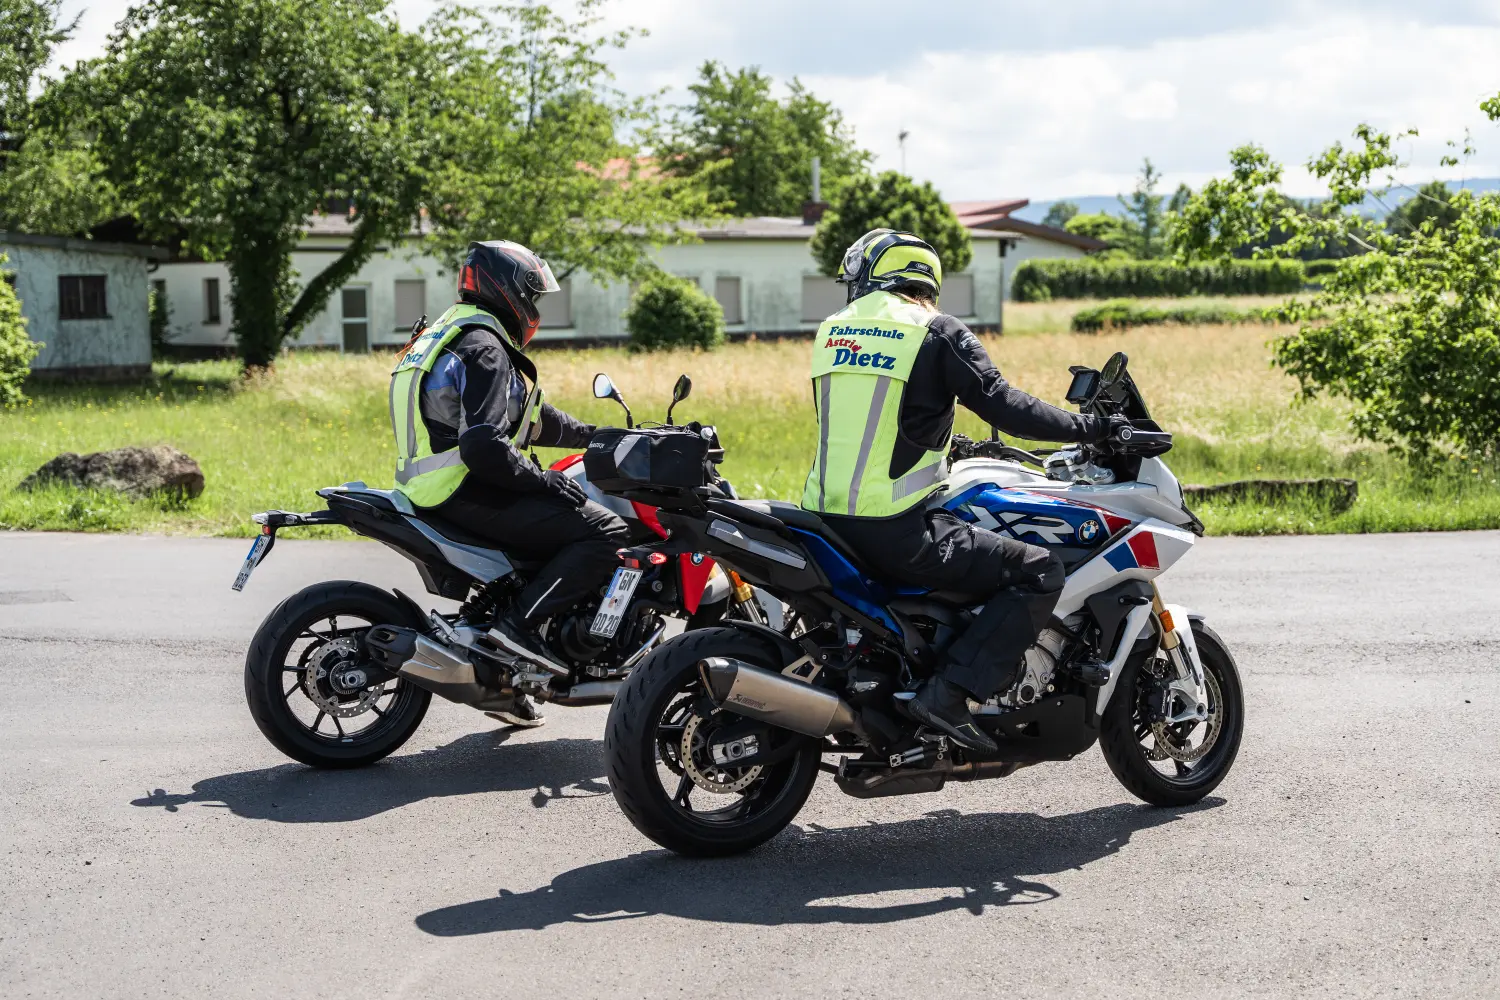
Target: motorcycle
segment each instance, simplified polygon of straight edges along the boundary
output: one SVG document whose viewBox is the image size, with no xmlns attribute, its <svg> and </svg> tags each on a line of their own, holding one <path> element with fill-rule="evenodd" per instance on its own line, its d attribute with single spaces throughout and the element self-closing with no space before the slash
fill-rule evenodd
<svg viewBox="0 0 1500 1000">
<path fill-rule="evenodd" d="M 660 551 L 665 535 L 653 508 L 608 497 L 586 479 L 584 465 L 571 456 L 558 463 L 587 492 L 625 518 L 631 533 L 612 581 L 599 594 L 539 625 L 546 652 L 530 650 L 493 626 L 544 562 L 522 558 L 445 520 L 436 509 L 414 507 L 402 493 L 353 482 L 317 491 L 327 509 L 312 512 L 268 511 L 252 516 L 262 526 L 232 587 L 240 592 L 284 529 L 333 523 L 383 543 L 414 563 L 427 592 L 462 604 L 456 613 L 425 612 L 411 597 L 354 580 L 312 584 L 280 603 L 259 626 L 246 656 L 245 690 L 252 717 L 266 738 L 289 757 L 316 767 L 343 768 L 367 765 L 399 749 L 419 727 L 434 694 L 500 718 L 522 694 L 563 707 L 609 704 L 629 671 L 665 637 L 669 618 L 699 629 L 733 615 L 764 622 L 754 591 L 701 553 Z M 692 423 L 681 429 L 705 440 L 705 476 L 726 499 L 734 491 L 715 471 L 724 456 L 713 428 Z M 541 398 L 536 389 L 516 444 L 525 449 L 536 431 Z M 672 410 L 691 393 L 691 381 L 684 375 L 675 386 L 665 425 L 672 426 Z M 595 384 L 596 395 L 626 404 L 605 376 Z"/>
<path fill-rule="evenodd" d="M 1200 800 L 1222 782 L 1235 759 L 1243 730 L 1244 698 L 1234 656 L 1201 616 L 1163 600 L 1156 579 L 1187 553 L 1204 528 L 1184 504 L 1180 485 L 1160 456 L 1171 448 L 1171 437 L 1153 421 L 1120 353 L 1099 370 L 1075 366 L 1067 398 L 1084 412 L 1131 418 L 1107 442 L 1065 447 L 1046 456 L 999 443 L 954 437 L 948 486 L 927 500 L 980 527 L 1058 552 L 1069 574 L 1053 615 L 1000 694 L 969 709 L 999 747 L 989 756 L 958 745 L 914 720 L 905 709 L 919 683 L 941 665 L 943 651 L 988 595 L 894 586 L 874 578 L 828 522 L 794 504 L 717 498 L 704 489 L 654 493 L 669 546 L 706 552 L 787 604 L 783 629 L 742 621 L 683 635 L 657 647 L 634 669 L 611 708 L 605 743 L 607 771 L 614 797 L 636 829 L 665 848 L 692 856 L 728 855 L 750 849 L 775 835 L 798 815 L 821 770 L 845 793 L 861 798 L 941 791 L 947 782 L 999 778 L 1041 762 L 1069 760 L 1098 742 L 1109 767 L 1126 789 L 1149 804 L 1182 805 Z"/>
</svg>

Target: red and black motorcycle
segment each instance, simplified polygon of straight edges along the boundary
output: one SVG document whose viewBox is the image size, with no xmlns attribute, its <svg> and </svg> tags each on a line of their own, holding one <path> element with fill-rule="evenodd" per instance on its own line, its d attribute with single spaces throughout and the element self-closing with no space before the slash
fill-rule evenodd
<svg viewBox="0 0 1500 1000">
<path fill-rule="evenodd" d="M 428 592 L 461 603 L 456 612 L 427 611 L 403 592 L 351 580 L 311 585 L 280 603 L 259 626 L 246 657 L 246 698 L 257 725 L 274 746 L 296 760 L 319 767 L 353 767 L 371 763 L 397 750 L 419 727 L 433 694 L 491 713 L 507 711 L 521 694 L 565 707 L 608 704 L 633 666 L 670 633 L 715 624 L 726 616 L 765 621 L 754 590 L 699 553 L 665 554 L 666 535 L 653 507 L 612 496 L 588 480 L 582 455 L 555 463 L 598 501 L 628 520 L 633 536 L 610 583 L 597 596 L 540 624 L 545 651 L 531 650 L 492 626 L 542 563 L 523 560 L 409 502 L 403 494 L 354 482 L 317 491 L 327 509 L 305 513 L 275 510 L 253 515 L 262 527 L 233 585 L 239 591 L 270 551 L 281 529 L 335 523 L 382 542 L 414 563 Z M 732 488 L 716 472 L 724 456 L 713 427 L 672 427 L 670 406 L 665 426 L 677 437 L 693 437 L 711 488 L 732 497 Z M 596 395 L 625 403 L 606 375 L 596 380 Z M 674 390 L 672 407 L 688 396 L 692 383 L 683 375 Z M 611 440 L 606 429 L 590 445 Z M 529 426 L 516 438 L 523 443 L 531 436 Z"/>
</svg>

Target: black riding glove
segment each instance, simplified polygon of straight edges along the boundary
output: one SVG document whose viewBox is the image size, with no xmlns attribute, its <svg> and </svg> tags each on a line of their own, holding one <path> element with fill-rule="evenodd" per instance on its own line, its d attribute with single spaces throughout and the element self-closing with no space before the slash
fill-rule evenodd
<svg viewBox="0 0 1500 1000">
<path fill-rule="evenodd" d="M 542 473 L 542 478 L 546 482 L 548 489 L 558 494 L 574 507 L 581 507 L 589 500 L 586 492 L 571 479 L 562 472 L 555 470 L 548 470 Z"/>
<path fill-rule="evenodd" d="M 1097 443 L 1115 439 L 1120 428 L 1133 426 L 1133 422 L 1122 415 L 1112 414 L 1107 417 L 1097 419 L 1095 435 L 1090 443 Z"/>
</svg>

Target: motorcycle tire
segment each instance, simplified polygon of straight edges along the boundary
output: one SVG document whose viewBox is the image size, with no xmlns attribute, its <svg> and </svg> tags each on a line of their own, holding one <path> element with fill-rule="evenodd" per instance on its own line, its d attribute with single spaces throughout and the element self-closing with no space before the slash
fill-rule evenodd
<svg viewBox="0 0 1500 1000">
<path fill-rule="evenodd" d="M 1219 734 L 1205 756 L 1185 772 L 1171 777 L 1153 767 L 1138 736 L 1138 680 L 1145 657 L 1128 662 L 1102 719 L 1100 743 L 1106 762 L 1121 784 L 1134 795 L 1149 804 L 1167 807 L 1188 805 L 1199 801 L 1215 789 L 1228 774 L 1238 752 L 1244 726 L 1244 702 L 1242 686 L 1235 661 L 1220 637 L 1205 624 L 1196 620 L 1191 623 L 1201 663 L 1218 687 L 1223 711 Z"/>
<path fill-rule="evenodd" d="M 402 746 L 419 727 L 431 702 L 431 693 L 404 681 L 384 717 L 366 731 L 344 739 L 315 736 L 293 713 L 284 694 L 285 660 L 292 646 L 309 626 L 335 615 L 346 615 L 378 624 L 417 628 L 423 623 L 410 621 L 411 611 L 392 594 L 368 584 L 351 581 L 333 581 L 309 586 L 279 604 L 260 625 L 246 655 L 245 691 L 252 718 L 265 737 L 288 757 L 314 767 L 336 769 L 361 767 L 382 759 Z"/>
<path fill-rule="evenodd" d="M 617 804 L 637 830 L 661 846 L 679 854 L 698 857 L 726 856 L 747 851 L 772 838 L 789 824 L 805 804 L 819 772 L 821 745 L 815 741 L 778 764 L 769 765 L 758 789 L 755 785 L 748 815 L 727 818 L 695 813 L 677 803 L 664 787 L 658 768 L 658 729 L 664 715 L 695 691 L 701 695 L 697 664 L 706 657 L 731 657 L 779 670 L 779 653 L 764 641 L 740 629 L 717 627 L 686 633 L 657 648 L 632 670 L 612 705 L 605 735 L 606 773 Z M 710 792 L 698 793 L 712 801 Z"/>
</svg>

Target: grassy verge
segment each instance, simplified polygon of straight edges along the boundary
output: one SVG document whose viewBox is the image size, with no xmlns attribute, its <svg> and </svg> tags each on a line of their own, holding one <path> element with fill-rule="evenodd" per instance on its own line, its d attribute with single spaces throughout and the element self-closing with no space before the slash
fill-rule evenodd
<svg viewBox="0 0 1500 1000">
<path fill-rule="evenodd" d="M 162 366 L 148 384 L 105 387 L 34 386 L 32 404 L 0 412 L 0 527 L 247 535 L 250 513 L 270 508 L 316 509 L 316 488 L 355 479 L 390 486 L 392 451 L 386 406 L 390 356 L 348 357 L 306 354 L 285 358 L 272 378 L 245 385 L 230 361 Z M 1431 478 L 1415 476 L 1397 459 L 1351 440 L 1341 406 L 1324 401 L 1292 406 L 1294 384 L 1269 364 L 1270 327 L 1164 327 L 1083 338 L 1063 332 L 988 340 L 989 349 L 1012 383 L 1059 402 L 1072 363 L 1100 364 L 1113 350 L 1124 350 L 1155 416 L 1179 438 L 1167 461 L 1185 482 L 1209 483 L 1249 477 L 1348 475 L 1361 481 L 1361 500 L 1345 515 L 1288 508 L 1263 511 L 1244 506 L 1206 507 L 1202 514 L 1213 532 L 1374 531 L 1500 527 L 1500 492 L 1493 470 L 1448 470 Z M 618 408 L 591 398 L 588 385 L 595 371 L 609 370 L 641 418 L 659 418 L 679 372 L 692 373 L 695 390 L 678 415 L 717 423 L 730 456 L 723 469 L 744 495 L 797 498 L 814 444 L 805 341 L 733 345 L 711 354 L 684 352 L 634 356 L 618 348 L 543 352 L 537 358 L 550 399 L 587 420 L 618 422 Z M 28 494 L 14 490 L 21 479 L 56 454 L 152 443 L 170 443 L 200 460 L 208 483 L 202 497 L 184 504 L 158 499 L 132 503 L 114 496 L 52 489 Z M 960 410 L 959 430 L 984 433 L 977 419 Z"/>
</svg>

